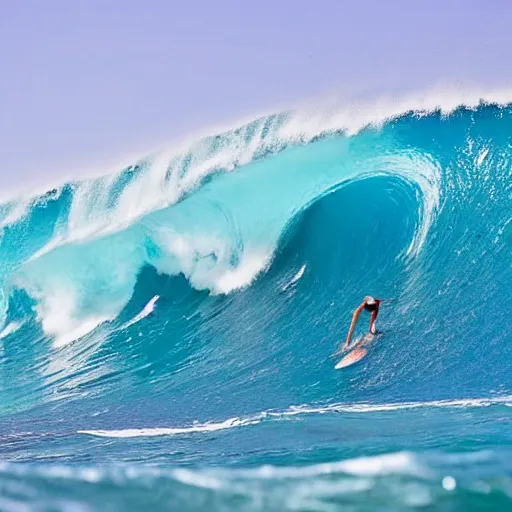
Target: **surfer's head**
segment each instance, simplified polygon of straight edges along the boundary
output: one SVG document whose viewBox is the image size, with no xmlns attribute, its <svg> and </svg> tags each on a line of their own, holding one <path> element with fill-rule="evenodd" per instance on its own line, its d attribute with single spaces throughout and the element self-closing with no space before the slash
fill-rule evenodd
<svg viewBox="0 0 512 512">
<path fill-rule="evenodd" d="M 364 302 L 368 305 L 372 305 L 376 304 L 376 299 L 371 296 L 367 296 L 364 298 Z"/>
</svg>

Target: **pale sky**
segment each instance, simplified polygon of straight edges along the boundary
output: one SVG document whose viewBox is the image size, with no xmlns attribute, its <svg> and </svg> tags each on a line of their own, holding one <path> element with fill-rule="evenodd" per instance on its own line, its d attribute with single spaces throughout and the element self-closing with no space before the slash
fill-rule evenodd
<svg viewBox="0 0 512 512">
<path fill-rule="evenodd" d="M 339 90 L 405 90 L 446 81 L 507 85 L 512 81 L 509 52 L 512 48 L 512 2 L 505 0 L 381 0 L 260 0 L 256 3 L 242 0 L 190 0 L 184 3 L 167 0 L 0 0 L 0 185 L 2 189 L 53 180 L 62 175 L 78 176 L 85 170 L 114 163 L 129 155 L 144 155 L 147 150 L 218 124 L 223 124 L 315 100 Z"/>
</svg>

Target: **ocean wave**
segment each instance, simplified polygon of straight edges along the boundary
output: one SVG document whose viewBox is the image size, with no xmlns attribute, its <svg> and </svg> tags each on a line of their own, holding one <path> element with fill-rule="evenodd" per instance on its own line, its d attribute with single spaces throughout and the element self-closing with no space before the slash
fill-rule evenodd
<svg viewBox="0 0 512 512">
<path fill-rule="evenodd" d="M 419 382 L 424 373 L 452 382 L 448 369 L 460 364 L 476 379 L 478 370 L 494 363 L 498 349 L 493 325 L 503 325 L 500 311 L 481 300 L 484 289 L 506 301 L 504 286 L 509 269 L 504 256 L 508 244 L 510 172 L 510 151 L 507 128 L 512 116 L 506 95 L 434 95 L 380 103 L 354 104 L 344 108 L 274 114 L 141 160 L 113 174 L 67 183 L 41 194 L 3 202 L 0 214 L 2 225 L 2 261 L 0 311 L 2 326 L 22 325 L 16 332 L 3 329 L 5 345 L 13 356 L 12 375 L 30 370 L 26 387 L 36 402 L 81 395 L 75 386 L 93 387 L 100 395 L 116 383 L 131 384 L 137 373 L 146 375 L 148 386 L 163 387 L 180 370 L 177 384 L 198 383 L 204 387 L 201 372 L 213 379 L 225 373 L 250 372 L 263 390 L 279 379 L 274 368 L 300 357 L 300 363 L 288 364 L 285 375 L 293 385 L 295 368 L 301 367 L 311 383 L 330 378 L 330 389 L 305 401 L 324 400 L 345 378 L 326 374 L 327 364 L 321 356 L 307 352 L 297 340 L 314 343 L 319 355 L 339 344 L 346 316 L 366 293 L 397 298 L 386 319 L 391 335 L 368 359 L 374 366 L 364 366 L 366 381 L 357 380 L 358 393 L 385 388 L 391 378 L 384 368 L 392 363 L 395 382 Z M 239 324 L 238 314 L 244 319 L 239 329 L 260 348 L 261 353 L 240 343 L 230 326 Z M 459 318 L 465 329 L 460 331 L 453 316 L 454 304 L 472 304 Z M 477 332 L 490 342 L 486 355 L 474 342 Z M 204 348 L 209 341 L 223 338 L 228 347 Z M 33 404 L 20 397 L 13 383 L 8 399 Z M 144 352 L 151 343 L 165 365 Z M 160 297 L 154 312 L 143 308 L 156 296 Z M 275 295 L 292 284 L 295 293 Z M 271 361 L 271 353 L 279 353 L 286 360 Z M 421 342 L 417 333 L 423 333 L 431 341 Z M 407 339 L 408 350 L 396 350 Z M 471 390 L 483 393 L 483 382 Z M 237 410 L 230 410 L 224 417 L 234 417 Z M 262 403 L 251 410 L 267 409 Z M 500 386 L 499 372 L 492 372 Z M 505 372 L 499 361 L 493 366 Z"/>
</svg>

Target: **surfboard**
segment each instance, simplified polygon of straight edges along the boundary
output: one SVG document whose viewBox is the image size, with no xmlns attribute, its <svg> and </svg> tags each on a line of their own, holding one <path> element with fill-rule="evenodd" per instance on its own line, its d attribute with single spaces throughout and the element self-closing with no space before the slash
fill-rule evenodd
<svg viewBox="0 0 512 512">
<path fill-rule="evenodd" d="M 335 369 L 341 369 L 349 366 L 358 362 L 363 358 L 364 358 L 367 353 L 367 349 L 358 347 L 360 348 L 356 348 L 344 357 L 336 364 Z"/>
</svg>

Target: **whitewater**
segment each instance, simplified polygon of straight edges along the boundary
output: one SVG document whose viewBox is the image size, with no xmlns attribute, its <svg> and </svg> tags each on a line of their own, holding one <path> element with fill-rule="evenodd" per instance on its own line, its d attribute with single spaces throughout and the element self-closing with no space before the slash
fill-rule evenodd
<svg viewBox="0 0 512 512">
<path fill-rule="evenodd" d="M 272 113 L 186 141 L 138 159 L 112 173 L 71 180 L 31 193 L 5 195 L 0 204 L 0 510 L 409 510 L 421 507 L 443 510 L 504 510 L 512 506 L 512 380 L 510 372 L 512 329 L 508 305 L 512 299 L 512 94 L 506 91 L 469 93 L 436 90 L 426 94 Z M 366 294 L 394 299 L 381 307 L 376 338 L 362 362 L 337 372 L 332 355 L 344 341 L 354 309 Z M 356 336 L 368 329 L 366 316 L 358 324 Z"/>
</svg>

